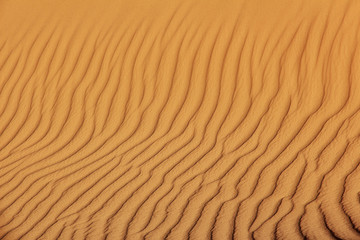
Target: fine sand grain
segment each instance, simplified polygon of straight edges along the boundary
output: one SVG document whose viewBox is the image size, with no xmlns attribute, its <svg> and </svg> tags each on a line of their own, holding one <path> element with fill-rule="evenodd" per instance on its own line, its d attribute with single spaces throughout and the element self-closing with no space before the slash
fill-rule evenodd
<svg viewBox="0 0 360 240">
<path fill-rule="evenodd" d="M 360 1 L 351 0 L 63 0 L 0 0 L 0 240 L 67 239 L 149 239 L 153 240 L 214 239 L 283 239 L 287 240 L 308 239 L 360 239 Z"/>
</svg>

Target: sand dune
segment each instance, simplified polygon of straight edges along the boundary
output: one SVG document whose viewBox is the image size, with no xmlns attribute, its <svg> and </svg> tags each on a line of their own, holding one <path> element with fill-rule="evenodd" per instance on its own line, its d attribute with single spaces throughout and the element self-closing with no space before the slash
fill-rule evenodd
<svg viewBox="0 0 360 240">
<path fill-rule="evenodd" d="M 173 1 L 151 0 L 82 1 L 6 0 L 0 2 L 0 239 L 283 239 L 360 239 L 360 18 L 360 2 L 343 0 L 263 0 L 245 1 L 195 0 Z"/>
</svg>

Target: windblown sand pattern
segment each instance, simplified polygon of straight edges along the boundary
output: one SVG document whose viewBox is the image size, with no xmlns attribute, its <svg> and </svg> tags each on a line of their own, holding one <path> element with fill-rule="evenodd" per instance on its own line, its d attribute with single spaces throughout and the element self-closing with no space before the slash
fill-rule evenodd
<svg viewBox="0 0 360 240">
<path fill-rule="evenodd" d="M 360 1 L 336 0 L 305 0 L 301 1 L 279 0 L 173 0 L 87 0 L 2 0 L 0 4 L 0 239 L 180 239 L 360 239 Z"/>
</svg>

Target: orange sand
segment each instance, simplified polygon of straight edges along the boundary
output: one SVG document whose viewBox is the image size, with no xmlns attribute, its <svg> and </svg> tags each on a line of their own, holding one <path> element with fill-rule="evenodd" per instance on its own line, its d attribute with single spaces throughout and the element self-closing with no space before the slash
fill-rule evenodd
<svg viewBox="0 0 360 240">
<path fill-rule="evenodd" d="M 168 0 L 2 0 L 0 4 L 0 239 L 155 239 L 261 239 L 360 239 L 360 32 L 360 1 L 336 0 Z"/>
</svg>

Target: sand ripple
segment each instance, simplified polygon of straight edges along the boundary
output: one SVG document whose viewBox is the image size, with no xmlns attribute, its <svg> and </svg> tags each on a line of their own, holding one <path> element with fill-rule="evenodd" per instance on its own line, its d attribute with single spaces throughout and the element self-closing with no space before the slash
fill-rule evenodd
<svg viewBox="0 0 360 240">
<path fill-rule="evenodd" d="M 288 0 L 220 1 L 113 0 L 109 1 L 6 0 L 0 2 L 0 239 L 227 239 L 360 239 L 360 24 L 360 1 L 320 0 L 292 1 Z"/>
</svg>

